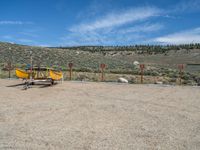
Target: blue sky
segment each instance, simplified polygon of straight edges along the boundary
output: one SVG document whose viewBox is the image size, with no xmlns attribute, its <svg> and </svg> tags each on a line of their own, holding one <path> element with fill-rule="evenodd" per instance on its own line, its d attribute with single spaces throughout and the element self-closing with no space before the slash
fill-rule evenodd
<svg viewBox="0 0 200 150">
<path fill-rule="evenodd" d="M 48 46 L 69 46 L 92 45 L 123 45 L 146 44 L 175 44 L 198 43 L 200 42 L 200 0 L 0 0 L 0 41 L 10 42 L 27 45 Z"/>
</svg>

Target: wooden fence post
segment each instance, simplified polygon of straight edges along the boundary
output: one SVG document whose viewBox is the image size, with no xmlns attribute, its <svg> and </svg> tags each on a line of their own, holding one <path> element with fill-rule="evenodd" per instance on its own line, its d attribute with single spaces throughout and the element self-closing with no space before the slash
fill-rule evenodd
<svg viewBox="0 0 200 150">
<path fill-rule="evenodd" d="M 106 66 L 107 65 L 102 63 L 100 66 L 101 70 L 101 81 L 104 81 L 105 80 L 104 75 L 104 70 Z"/>
<path fill-rule="evenodd" d="M 143 78 L 145 65 L 144 64 L 140 64 L 140 68 L 141 72 L 140 71 L 141 77 L 141 84 L 143 84 Z"/>
<path fill-rule="evenodd" d="M 73 63 L 69 63 L 68 65 L 70 70 L 69 71 L 69 79 L 72 80 L 72 71 Z"/>
<path fill-rule="evenodd" d="M 182 81 L 183 73 L 184 65 L 183 64 L 179 64 L 178 66 L 179 70 L 179 81 L 180 85 L 182 85 Z"/>
</svg>

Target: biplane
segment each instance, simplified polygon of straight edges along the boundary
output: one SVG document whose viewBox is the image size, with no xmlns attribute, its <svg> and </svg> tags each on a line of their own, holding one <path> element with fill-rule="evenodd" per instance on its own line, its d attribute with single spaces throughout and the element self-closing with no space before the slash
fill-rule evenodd
<svg viewBox="0 0 200 150">
<path fill-rule="evenodd" d="M 25 89 L 29 88 L 30 85 L 33 85 L 38 82 L 40 83 L 43 82 L 49 82 L 51 86 L 52 85 L 53 85 L 55 81 L 59 81 L 63 80 L 63 75 L 62 71 L 54 70 L 53 68 L 41 67 L 34 67 L 30 68 L 30 67 L 24 70 L 18 69 L 15 70 L 16 76 L 26 82 L 24 87 Z"/>
</svg>

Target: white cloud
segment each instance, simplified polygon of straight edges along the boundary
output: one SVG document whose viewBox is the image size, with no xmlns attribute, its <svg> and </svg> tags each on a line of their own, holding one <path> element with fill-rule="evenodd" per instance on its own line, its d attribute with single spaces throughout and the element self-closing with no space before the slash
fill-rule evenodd
<svg viewBox="0 0 200 150">
<path fill-rule="evenodd" d="M 164 25 L 163 25 L 159 23 L 150 24 L 148 23 L 142 23 L 135 26 L 129 27 L 128 28 L 120 27 L 115 28 L 111 29 L 110 28 L 106 29 L 92 31 L 84 32 L 72 32 L 61 38 L 59 39 L 64 42 L 59 44 L 61 45 L 69 46 L 88 45 L 116 45 L 133 44 L 140 40 L 140 42 L 144 41 L 149 34 L 149 33 L 158 31 L 164 28 Z"/>
<path fill-rule="evenodd" d="M 67 31 L 70 31 L 67 35 L 59 39 L 62 41 L 60 45 L 66 45 L 70 46 L 77 45 L 117 45 L 130 44 L 143 38 L 144 38 L 144 33 L 156 31 L 160 30 L 164 27 L 162 24 L 158 23 L 147 23 L 146 21 L 151 18 L 160 16 L 163 12 L 161 10 L 154 7 L 137 7 L 139 8 L 134 8 L 123 11 L 111 12 L 107 13 L 107 15 L 103 15 L 103 17 L 95 19 L 93 19 L 93 21 L 82 23 L 73 26 Z M 134 26 L 133 25 L 133 24 L 138 24 Z"/>
<path fill-rule="evenodd" d="M 39 44 L 36 46 L 43 47 L 53 47 L 53 45 L 47 44 Z"/>
<path fill-rule="evenodd" d="M 0 25 L 9 25 L 7 24 L 12 25 L 22 25 L 24 23 L 20 21 L 0 21 Z"/>
<path fill-rule="evenodd" d="M 89 5 L 88 5 L 86 9 L 83 10 L 78 13 L 77 18 L 78 20 L 82 19 L 87 20 L 85 19 L 90 19 L 92 17 L 105 15 L 106 14 L 111 10 L 116 9 L 114 8 L 113 7 L 114 0 L 102 0 L 100 3 L 99 0 L 92 0 Z"/>
<path fill-rule="evenodd" d="M 171 11 L 176 12 L 189 12 L 196 11 L 200 10 L 200 1 L 198 0 L 184 0 L 182 1 L 176 5 L 175 5 L 173 10 L 169 10 Z"/>
<path fill-rule="evenodd" d="M 35 41 L 28 39 L 17 39 L 17 41 L 24 43 L 32 43 L 30 44 L 35 43 Z"/>
<path fill-rule="evenodd" d="M 133 33 L 144 32 L 142 33 L 147 32 L 151 32 L 160 30 L 164 28 L 164 25 L 157 23 L 153 24 L 149 24 L 139 25 L 132 27 L 124 29 L 118 31 L 118 33 L 124 34 L 129 33 Z"/>
<path fill-rule="evenodd" d="M 38 35 L 34 33 L 28 32 L 19 32 L 19 34 L 20 34 L 31 37 L 36 38 L 38 37 Z"/>
<path fill-rule="evenodd" d="M 1 22 L 0 20 L 0 25 L 17 25 L 30 24 L 34 24 L 32 22 L 28 22 L 18 21 L 14 21 L 2 20 Z"/>
<path fill-rule="evenodd" d="M 70 34 L 66 36 L 61 38 L 62 42 L 58 45 L 67 46 L 72 46 L 89 45 L 119 45 L 132 44 L 136 42 L 137 41 L 139 41 L 144 38 L 144 34 L 137 33 L 133 34 L 120 34 L 116 33 L 102 34 L 98 32 L 89 32 L 88 34 L 82 33 L 76 33 Z"/>
<path fill-rule="evenodd" d="M 72 32 L 83 32 L 92 31 L 100 29 L 116 27 L 119 26 L 134 22 L 144 20 L 149 18 L 155 16 L 159 15 L 160 11 L 159 9 L 151 7 L 141 7 L 139 8 L 131 9 L 121 12 L 114 12 L 110 13 L 103 17 L 99 19 L 89 23 L 84 23 L 77 26 L 72 27 L 70 30 Z"/>
<path fill-rule="evenodd" d="M 14 38 L 12 37 L 14 36 L 9 35 L 3 35 L 5 36 L 1 36 L 1 38 L 9 40 Z"/>
<path fill-rule="evenodd" d="M 157 38 L 152 41 L 157 42 L 167 44 L 185 44 L 196 43 L 200 43 L 200 27 L 198 28 L 197 28 L 189 30 L 176 33 L 160 37 Z"/>
</svg>

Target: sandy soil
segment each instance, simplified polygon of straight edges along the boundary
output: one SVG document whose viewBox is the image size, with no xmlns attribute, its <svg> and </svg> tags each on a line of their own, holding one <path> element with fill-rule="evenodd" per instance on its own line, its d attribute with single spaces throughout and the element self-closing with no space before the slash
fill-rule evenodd
<svg viewBox="0 0 200 150">
<path fill-rule="evenodd" d="M 12 87 L 6 87 L 22 82 L 19 80 L 0 80 L 0 149 L 66 149 L 70 150 L 77 149 L 85 150 L 92 149 L 104 150 L 105 149 L 109 150 L 113 149 L 117 150 L 134 149 L 163 149 L 170 150 L 175 149 L 200 150 L 200 88 L 196 87 L 189 87 L 149 85 L 132 85 L 108 83 L 95 83 L 67 82 L 50 87 L 36 86 L 27 90 L 22 90 L 22 86 Z"/>
</svg>

